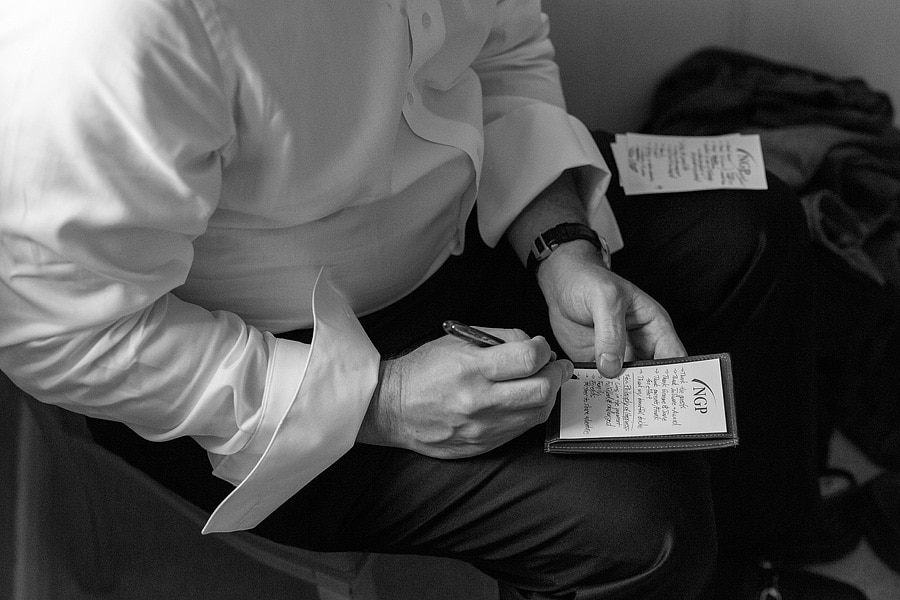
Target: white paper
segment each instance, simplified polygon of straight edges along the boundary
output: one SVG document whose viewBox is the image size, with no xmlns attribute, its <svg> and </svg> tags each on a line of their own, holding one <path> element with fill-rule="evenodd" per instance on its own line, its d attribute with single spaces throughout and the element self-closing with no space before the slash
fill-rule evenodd
<svg viewBox="0 0 900 600">
<path fill-rule="evenodd" d="M 560 412 L 560 438 L 567 439 L 625 437 L 656 435 L 718 433 L 727 431 L 724 394 L 719 358 L 627 368 L 616 379 L 606 379 L 594 369 L 575 369 L 575 378 L 562 385 Z"/>
<path fill-rule="evenodd" d="M 734 134 L 721 136 L 665 136 L 628 133 L 618 135 L 611 147 L 619 171 L 620 181 L 626 195 L 721 189 L 767 189 L 765 169 L 759 136 Z"/>
</svg>

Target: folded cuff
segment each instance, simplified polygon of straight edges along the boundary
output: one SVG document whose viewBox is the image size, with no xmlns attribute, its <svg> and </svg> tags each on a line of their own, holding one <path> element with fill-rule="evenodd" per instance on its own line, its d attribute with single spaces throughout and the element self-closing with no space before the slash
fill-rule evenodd
<svg viewBox="0 0 900 600">
<path fill-rule="evenodd" d="M 246 477 L 213 512 L 203 530 L 203 534 L 249 529 L 255 526 L 352 447 L 376 385 L 380 358 L 348 304 L 320 272 L 313 294 L 314 332 L 306 363 L 290 364 L 289 359 L 301 356 L 288 350 L 276 366 L 273 382 L 283 374 L 302 373 L 297 388 L 280 419 L 268 444 L 258 461 Z"/>
</svg>

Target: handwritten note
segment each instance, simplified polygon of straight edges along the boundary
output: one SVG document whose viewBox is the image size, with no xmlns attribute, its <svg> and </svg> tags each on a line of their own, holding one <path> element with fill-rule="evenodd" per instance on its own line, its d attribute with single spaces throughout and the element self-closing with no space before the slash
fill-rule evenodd
<svg viewBox="0 0 900 600">
<path fill-rule="evenodd" d="M 616 379 L 605 379 L 594 369 L 575 369 L 576 378 L 563 384 L 561 392 L 560 419 L 560 439 L 626 437 L 657 435 L 717 433 L 727 431 L 723 386 L 719 358 L 690 362 L 626 368 Z"/>
<path fill-rule="evenodd" d="M 736 134 L 710 137 L 688 136 L 660 136 L 628 133 L 616 135 L 616 143 L 611 145 L 620 176 L 620 182 L 626 195 L 660 193 L 712 189 L 767 189 L 767 182 L 759 136 Z"/>
</svg>

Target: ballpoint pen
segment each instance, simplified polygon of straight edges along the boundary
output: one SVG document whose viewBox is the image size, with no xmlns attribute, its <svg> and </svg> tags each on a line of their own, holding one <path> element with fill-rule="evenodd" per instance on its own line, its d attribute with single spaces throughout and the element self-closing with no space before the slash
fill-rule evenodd
<svg viewBox="0 0 900 600">
<path fill-rule="evenodd" d="M 449 334 L 466 341 L 481 347 L 488 347 L 503 344 L 504 340 L 475 328 L 454 320 L 448 320 L 443 322 L 443 329 Z"/>
<path fill-rule="evenodd" d="M 443 329 L 449 334 L 466 341 L 481 347 L 488 347 L 506 343 L 502 339 L 475 328 L 454 320 L 448 320 L 443 322 Z M 555 352 L 551 354 L 551 361 L 556 359 Z M 579 379 L 574 373 L 571 379 Z"/>
</svg>

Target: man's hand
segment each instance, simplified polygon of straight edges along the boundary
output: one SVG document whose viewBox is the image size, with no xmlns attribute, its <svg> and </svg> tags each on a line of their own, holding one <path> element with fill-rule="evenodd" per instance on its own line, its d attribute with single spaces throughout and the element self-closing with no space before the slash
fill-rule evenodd
<svg viewBox="0 0 900 600">
<path fill-rule="evenodd" d="M 357 438 L 359 442 L 404 447 L 435 458 L 458 458 L 477 455 L 497 447 L 547 419 L 559 388 L 572 374 L 572 363 L 565 360 L 556 360 L 546 340 L 541 337 L 529 338 L 520 330 L 484 329 L 509 343 L 482 349 L 450 336 L 445 336 L 426 344 L 399 358 L 382 362 L 380 380 Z"/>
<path fill-rule="evenodd" d="M 538 265 L 537 278 L 549 308 L 551 325 L 558 342 L 571 359 L 577 361 L 596 361 L 600 373 L 607 377 L 615 377 L 621 372 L 622 361 L 645 358 L 666 358 L 683 356 L 685 351 L 665 310 L 647 294 L 605 267 L 598 250 L 588 241 L 576 240 L 562 244 Z M 507 238 L 524 264 L 536 236 L 553 226 L 566 222 L 587 223 L 587 217 L 576 189 L 573 172 L 566 171 L 532 201 L 507 230 Z"/>
<path fill-rule="evenodd" d="M 558 341 L 569 357 L 576 361 L 596 361 L 599 370 L 606 378 L 619 375 L 623 361 L 646 358 L 666 358 L 684 356 L 685 350 L 666 311 L 648 295 L 628 281 L 610 271 L 604 266 L 597 250 L 588 242 L 577 240 L 562 245 L 541 264 L 538 270 L 538 280 L 548 304 L 551 324 Z"/>
</svg>

